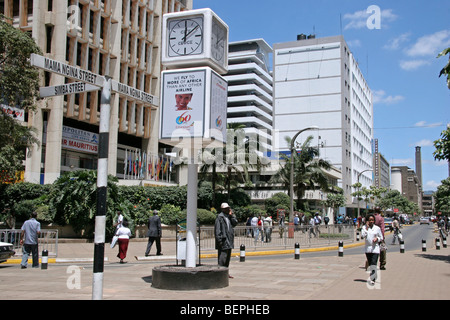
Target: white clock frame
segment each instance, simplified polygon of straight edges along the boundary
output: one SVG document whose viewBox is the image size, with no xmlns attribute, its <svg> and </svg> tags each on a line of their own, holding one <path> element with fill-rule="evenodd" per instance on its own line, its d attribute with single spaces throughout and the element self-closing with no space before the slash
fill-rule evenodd
<svg viewBox="0 0 450 320">
<path fill-rule="evenodd" d="M 221 75 L 228 73 L 228 52 L 229 30 L 228 25 L 223 22 L 210 8 L 200 9 L 170 13 L 163 15 L 161 63 L 169 69 L 177 68 L 194 67 L 209 66 Z M 202 32 L 203 36 L 201 45 L 203 50 L 199 49 L 190 54 L 185 54 L 175 55 L 170 47 L 170 32 L 169 27 L 173 25 L 173 20 L 196 19 L 202 17 L 203 21 Z M 219 24 L 225 31 L 225 35 L 223 41 L 223 60 L 216 61 L 213 51 L 213 22 Z M 198 32 L 197 28 L 194 32 Z"/>
</svg>

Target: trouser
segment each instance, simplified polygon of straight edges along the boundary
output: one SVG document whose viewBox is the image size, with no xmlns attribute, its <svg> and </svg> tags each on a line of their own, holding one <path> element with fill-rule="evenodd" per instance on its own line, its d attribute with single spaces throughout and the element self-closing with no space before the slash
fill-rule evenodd
<svg viewBox="0 0 450 320">
<path fill-rule="evenodd" d="M 25 267 L 27 267 L 28 258 L 31 252 L 32 258 L 32 267 L 39 267 L 39 265 L 38 244 L 23 244 L 22 250 L 23 252 L 21 265 Z"/>
<path fill-rule="evenodd" d="M 128 249 L 129 239 L 120 239 L 119 237 L 118 242 L 119 248 L 119 252 L 117 256 L 118 258 L 122 260 L 126 258 L 127 251 Z"/>
<path fill-rule="evenodd" d="M 218 265 L 221 266 L 228 267 L 230 262 L 231 253 L 232 249 L 218 249 Z"/>
<path fill-rule="evenodd" d="M 147 247 L 145 253 L 146 256 L 149 255 L 151 248 L 154 242 L 156 242 L 157 253 L 155 254 L 160 255 L 161 253 L 161 238 L 159 237 L 149 237 Z"/>
<path fill-rule="evenodd" d="M 377 279 L 377 265 L 379 253 L 366 253 L 366 256 L 369 267 L 370 273 L 370 278 L 373 282 L 374 281 Z"/>
</svg>

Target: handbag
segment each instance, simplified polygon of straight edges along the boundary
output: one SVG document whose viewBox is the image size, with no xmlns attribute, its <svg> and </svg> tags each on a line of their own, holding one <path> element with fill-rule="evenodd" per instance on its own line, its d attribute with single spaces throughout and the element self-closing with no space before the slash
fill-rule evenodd
<svg viewBox="0 0 450 320">
<path fill-rule="evenodd" d="M 113 248 L 116 246 L 117 242 L 119 237 L 116 235 L 114 235 L 112 239 L 110 247 Z"/>
<path fill-rule="evenodd" d="M 401 232 L 399 232 L 398 235 L 397 234 L 399 240 L 402 241 L 403 240 L 403 236 Z"/>
</svg>

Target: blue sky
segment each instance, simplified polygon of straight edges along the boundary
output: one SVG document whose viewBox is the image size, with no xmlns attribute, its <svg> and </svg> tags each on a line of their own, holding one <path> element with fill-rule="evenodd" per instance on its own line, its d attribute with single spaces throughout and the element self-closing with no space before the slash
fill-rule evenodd
<svg viewBox="0 0 450 320">
<path fill-rule="evenodd" d="M 415 146 L 421 146 L 422 156 L 422 175 L 424 190 L 435 190 L 442 180 L 448 177 L 448 163 L 435 161 L 432 154 L 435 150 L 433 143 L 450 122 L 450 91 L 446 85 L 446 79 L 438 76 L 440 71 L 447 62 L 448 57 L 435 58 L 445 48 L 450 47 L 450 1 L 446 0 L 423 1 L 419 0 L 372 1 L 356 0 L 318 0 L 314 1 L 282 0 L 269 1 L 255 0 L 194 0 L 194 9 L 210 8 L 226 22 L 230 29 L 230 41 L 235 41 L 262 38 L 271 46 L 276 43 L 295 41 L 298 34 L 314 34 L 318 37 L 327 37 L 342 34 L 355 57 L 374 95 L 374 138 L 379 139 L 379 150 L 391 165 L 405 165 L 415 170 Z M 366 11 L 371 5 L 380 8 L 380 20 L 373 20 L 375 11 Z M 379 28 L 368 27 L 367 20 L 370 26 L 379 21 Z"/>
</svg>

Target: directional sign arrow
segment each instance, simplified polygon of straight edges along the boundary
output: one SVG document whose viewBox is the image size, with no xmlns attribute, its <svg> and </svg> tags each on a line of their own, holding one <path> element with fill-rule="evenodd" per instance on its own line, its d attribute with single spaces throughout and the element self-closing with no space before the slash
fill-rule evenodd
<svg viewBox="0 0 450 320">
<path fill-rule="evenodd" d="M 66 95 L 76 93 L 95 91 L 102 89 L 97 86 L 90 84 L 82 82 L 75 82 L 73 83 L 69 83 L 61 85 L 45 87 L 40 87 L 40 97 L 42 98 L 62 95 Z"/>
<path fill-rule="evenodd" d="M 137 89 L 121 83 L 114 80 L 112 80 L 111 83 L 111 90 L 120 94 L 126 95 L 128 97 L 142 102 L 146 104 L 151 104 L 157 106 L 159 105 L 159 99 L 156 97 L 143 91 Z"/>
</svg>

